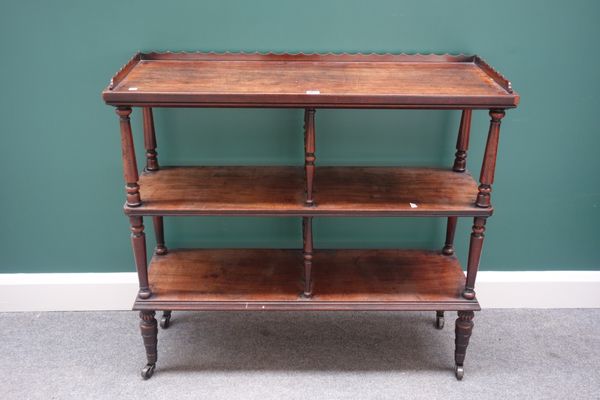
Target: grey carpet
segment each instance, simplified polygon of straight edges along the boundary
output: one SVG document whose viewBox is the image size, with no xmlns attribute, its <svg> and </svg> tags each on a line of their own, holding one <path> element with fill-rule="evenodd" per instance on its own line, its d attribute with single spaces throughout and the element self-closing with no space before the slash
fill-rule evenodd
<svg viewBox="0 0 600 400">
<path fill-rule="evenodd" d="M 456 381 L 453 372 L 454 313 L 447 313 L 446 326 L 442 332 L 433 328 L 434 313 L 348 313 L 262 313 L 174 312 L 171 328 L 159 332 L 159 359 L 155 376 L 144 382 L 138 374 L 145 361 L 136 312 L 0 313 L 0 398 L 5 399 L 193 399 L 466 399 L 520 398 L 535 399 L 600 399 L 600 310 L 485 310 L 475 315 L 475 327 L 465 364 L 465 379 L 461 382 Z"/>
</svg>

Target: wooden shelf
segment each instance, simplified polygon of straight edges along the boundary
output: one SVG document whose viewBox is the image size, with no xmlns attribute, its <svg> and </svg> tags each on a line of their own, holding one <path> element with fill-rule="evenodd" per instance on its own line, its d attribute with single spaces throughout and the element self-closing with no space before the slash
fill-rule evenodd
<svg viewBox="0 0 600 400">
<path fill-rule="evenodd" d="M 510 82 L 478 56 L 421 54 L 410 55 L 374 54 L 225 54 L 203 53 L 138 53 L 114 76 L 109 87 L 102 94 L 107 104 L 134 106 L 214 107 L 326 107 L 345 108 L 513 108 L 519 103 L 519 96 L 513 92 Z"/>
<path fill-rule="evenodd" d="M 304 206 L 304 167 L 167 167 L 155 172 L 144 172 L 139 180 L 142 203 L 139 207 L 124 207 L 128 215 L 274 215 L 297 216 L 338 216 L 342 215 L 373 216 L 490 216 L 493 209 L 476 207 L 477 185 L 469 173 L 461 173 L 446 169 L 390 167 L 318 167 L 315 176 L 315 191 L 316 207 Z"/>
<path fill-rule="evenodd" d="M 461 292 L 464 288 L 465 276 L 456 258 L 435 252 L 419 250 L 316 250 L 313 259 L 313 297 L 309 299 L 302 298 L 302 252 L 298 250 L 260 249 L 181 249 L 169 251 L 167 255 L 153 257 L 149 267 L 149 281 L 153 296 L 145 300 L 137 299 L 133 309 L 141 310 L 371 310 L 480 310 L 477 300 L 467 300 L 461 297 Z"/>
<path fill-rule="evenodd" d="M 436 310 L 435 327 L 444 328 L 444 311 L 459 311 L 455 327 L 455 375 L 462 380 L 465 355 L 473 327 L 474 312 L 480 309 L 475 294 L 475 282 L 485 235 L 486 220 L 492 213 L 492 193 L 500 127 L 506 109 L 517 107 L 520 99 L 508 80 L 478 56 L 442 54 L 299 54 L 138 53 L 117 72 L 101 95 L 107 104 L 115 106 L 119 120 L 126 199 L 125 212 L 129 217 L 132 244 L 140 288 L 133 308 L 140 311 L 140 325 L 147 358 L 141 377 L 151 377 L 157 361 L 157 330 L 156 311 L 164 311 L 159 325 L 167 329 L 173 310 Z M 159 167 L 153 109 L 157 107 L 284 107 L 304 109 L 304 166 L 272 166 Z M 324 167 L 316 159 L 316 114 L 320 108 L 404 109 L 461 109 L 454 162 L 451 168 L 378 167 Z M 163 216 L 191 216 L 197 215 L 302 216 L 302 249 L 170 249 L 164 234 Z M 445 241 L 440 251 L 409 250 L 315 250 L 313 240 L 313 216 L 448 217 Z M 487 109 L 491 119 L 478 183 L 466 170 L 472 115 L 475 109 Z M 457 219 L 473 216 L 466 277 L 453 252 Z M 133 106 L 142 109 L 146 172 L 139 175 L 130 120 Z M 148 266 L 144 216 L 150 216 L 156 241 L 155 255 Z"/>
</svg>

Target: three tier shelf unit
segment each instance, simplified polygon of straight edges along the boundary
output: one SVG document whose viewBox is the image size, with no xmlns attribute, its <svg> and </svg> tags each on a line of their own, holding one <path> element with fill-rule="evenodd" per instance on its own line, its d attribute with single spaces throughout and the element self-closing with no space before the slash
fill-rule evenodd
<svg viewBox="0 0 600 400">
<path fill-rule="evenodd" d="M 473 327 L 474 311 L 481 310 L 474 291 L 487 218 L 492 215 L 491 195 L 501 121 L 507 109 L 516 107 L 519 100 L 509 81 L 478 56 L 452 55 L 328 54 L 138 53 L 116 74 L 101 95 L 107 104 L 115 107 L 119 118 L 126 197 L 125 212 L 130 222 L 132 244 L 140 288 L 133 309 L 140 311 L 140 326 L 148 360 L 141 376 L 151 378 L 157 361 L 157 311 L 164 311 L 160 325 L 168 328 L 172 310 L 436 310 L 436 327 L 443 328 L 445 311 L 457 311 L 455 350 L 455 375 L 461 380 L 466 351 Z M 215 167 L 159 166 L 153 116 L 153 107 L 294 108 L 304 109 L 305 166 L 231 166 Z M 317 167 L 315 144 L 315 113 L 321 108 L 386 109 L 449 109 L 462 111 L 454 164 L 448 168 L 377 167 Z M 170 249 L 165 244 L 163 224 L 164 216 L 195 216 L 200 215 L 302 217 L 303 249 Z M 412 250 L 328 250 L 313 247 L 312 220 L 322 216 L 447 217 L 447 238 L 439 251 Z M 466 169 L 472 110 L 488 110 L 491 119 L 479 181 L 479 185 Z M 465 275 L 454 253 L 454 237 L 458 217 L 474 218 Z M 139 174 L 129 116 L 135 107 L 142 109 L 146 167 Z M 153 256 L 148 264 L 143 217 L 151 217 L 157 244 Z"/>
</svg>

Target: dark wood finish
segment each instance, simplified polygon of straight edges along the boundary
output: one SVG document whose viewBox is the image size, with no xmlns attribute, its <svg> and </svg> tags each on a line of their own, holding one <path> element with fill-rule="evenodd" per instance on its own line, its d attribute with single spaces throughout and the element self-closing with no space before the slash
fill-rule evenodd
<svg viewBox="0 0 600 400">
<path fill-rule="evenodd" d="M 505 112 L 502 110 L 490 110 L 489 114 L 491 118 L 489 132 L 481 170 L 479 191 L 476 202 L 477 206 L 485 208 L 487 207 L 491 207 L 491 193 L 492 189 L 491 185 L 493 184 L 499 136 L 500 131 L 501 119 L 505 116 Z"/>
<path fill-rule="evenodd" d="M 146 151 L 146 164 L 145 171 L 155 171 L 159 169 L 156 147 L 157 147 L 156 140 L 152 108 L 148 107 L 143 107 L 143 120 L 144 140 Z"/>
<path fill-rule="evenodd" d="M 447 227 L 445 245 L 442 251 L 444 255 L 454 255 L 454 240 L 457 222 L 457 217 L 448 217 L 447 223 Z"/>
<path fill-rule="evenodd" d="M 137 163 L 136 160 L 130 122 L 130 115 L 132 111 L 130 107 L 118 107 L 116 110 L 120 120 L 121 139 L 124 179 L 126 183 L 127 203 L 126 203 L 128 207 L 136 207 L 141 205 L 141 201 L 139 192 Z"/>
<path fill-rule="evenodd" d="M 130 216 L 129 218 L 130 222 L 131 240 L 139 283 L 139 287 L 138 298 L 146 299 L 151 296 L 151 292 L 149 288 L 148 279 L 146 244 L 143 221 L 142 217 L 138 216 Z"/>
<path fill-rule="evenodd" d="M 142 174 L 140 178 L 142 205 L 134 208 L 125 207 L 125 212 L 130 215 L 276 215 L 299 216 L 338 216 L 342 215 L 369 216 L 486 216 L 492 215 L 493 209 L 477 207 L 474 201 L 477 195 L 477 184 L 468 173 L 456 173 L 449 169 L 426 168 L 378 167 L 318 167 L 315 180 L 316 207 L 306 207 L 304 199 L 304 169 L 300 167 L 162 167 L 159 171 Z"/>
<path fill-rule="evenodd" d="M 134 67 L 139 63 L 143 56 L 143 53 L 138 52 L 132 56 L 125 65 L 123 65 L 117 73 L 111 78 L 110 83 L 107 90 L 113 90 L 117 84 L 121 82 Z M 104 91 L 103 93 L 103 98 L 105 98 Z"/>
<path fill-rule="evenodd" d="M 514 93 L 511 82 L 507 80 L 504 76 L 492 67 L 483 59 L 479 56 L 473 56 L 473 62 L 477 65 L 489 76 L 501 86 L 509 93 Z"/>
<path fill-rule="evenodd" d="M 156 149 L 157 145 L 155 131 L 153 113 L 152 108 L 148 107 L 143 107 L 143 121 L 144 141 L 146 152 L 146 166 L 144 170 L 146 172 L 154 172 L 159 170 L 158 155 Z M 155 255 L 163 255 L 167 253 L 167 249 L 165 245 L 163 218 L 162 216 L 153 216 L 152 218 L 156 241 Z"/>
<path fill-rule="evenodd" d="M 113 77 L 111 84 L 103 93 L 104 100 L 110 105 L 192 107 L 294 107 L 411 108 L 513 108 L 518 104 L 519 98 L 508 81 L 477 56 L 378 54 L 360 55 L 270 54 L 150 53 L 137 55 Z"/>
<path fill-rule="evenodd" d="M 472 112 L 470 109 L 462 110 L 459 132 L 457 139 L 455 158 L 453 170 L 457 172 L 464 172 L 466 169 L 466 164 L 467 154 L 469 142 Z"/>
<path fill-rule="evenodd" d="M 142 370 L 142 377 L 145 379 L 151 378 L 154 368 L 157 361 L 157 335 L 158 331 L 157 326 L 157 322 L 155 318 L 155 311 L 151 310 L 146 310 L 139 313 L 140 319 L 140 328 L 145 350 L 146 348 L 147 363 L 146 367 Z"/>
<path fill-rule="evenodd" d="M 462 111 L 456 146 L 455 160 L 453 166 L 453 171 L 462 173 L 466 171 L 466 163 L 470 132 L 472 114 L 472 110 L 466 109 Z M 448 218 L 447 224 L 447 228 L 445 245 L 443 249 L 444 254 L 449 255 L 454 254 L 454 239 L 457 222 L 457 217 L 452 216 Z"/>
<path fill-rule="evenodd" d="M 304 289 L 303 293 L 304 297 L 310 297 L 312 294 L 312 269 L 313 249 L 312 226 L 312 217 L 303 217 L 303 247 L 304 269 Z"/>
<path fill-rule="evenodd" d="M 142 174 L 140 181 L 144 203 L 137 212 L 152 215 L 229 215 L 254 215 L 300 214 L 306 210 L 304 203 L 304 167 L 167 167 L 163 166 L 160 171 Z M 133 208 L 126 207 L 126 213 L 136 213 Z M 476 193 L 476 183 L 475 188 L 474 197 Z"/>
<path fill-rule="evenodd" d="M 315 170 L 315 163 L 316 159 L 315 154 L 315 109 L 306 109 L 305 112 L 304 124 L 305 130 L 305 175 L 306 199 L 305 201 L 306 205 L 310 207 L 316 205 L 313 197 L 313 186 Z"/>
<path fill-rule="evenodd" d="M 125 212 L 130 218 L 132 242 L 140 288 L 134 308 L 141 311 L 141 330 L 149 363 L 141 370 L 144 380 L 152 376 L 156 364 L 157 328 L 155 310 L 164 310 L 160 325 L 167 329 L 173 310 L 436 310 L 436 328 L 444 326 L 444 311 L 457 310 L 455 368 L 457 379 L 463 379 L 463 364 L 473 325 L 474 311 L 479 310 L 474 288 L 482 250 L 486 220 L 492 213 L 491 198 L 501 121 L 507 109 L 516 107 L 520 99 L 508 80 L 478 56 L 454 55 L 330 54 L 138 53 L 118 71 L 102 95 L 107 104 L 116 106 L 120 121 L 124 177 L 127 195 Z M 305 167 L 159 167 L 152 107 L 295 107 L 304 109 Z M 454 163 L 451 169 L 385 167 L 315 167 L 315 111 L 321 108 L 462 109 Z M 163 215 L 274 215 L 303 217 L 303 250 L 208 250 L 167 250 L 164 238 Z M 448 217 L 445 246 L 441 252 L 414 250 L 314 250 L 311 219 L 317 216 L 431 216 Z M 491 119 L 479 186 L 465 169 L 473 109 L 488 109 Z M 466 279 L 454 254 L 454 237 L 459 216 L 474 217 L 469 250 Z M 144 136 L 146 163 L 143 174 L 139 177 L 129 117 L 133 106 L 143 108 Z M 158 246 L 148 268 L 143 220 L 145 215 L 152 216 Z"/>
<path fill-rule="evenodd" d="M 474 288 L 483 245 L 485 228 L 486 218 L 476 217 L 474 219 L 474 223 L 472 230 L 469 249 L 467 269 L 467 274 L 465 288 L 462 295 L 467 299 L 475 299 L 475 293 Z"/>
<path fill-rule="evenodd" d="M 455 364 L 457 367 L 456 373 L 457 379 L 461 380 L 463 372 L 462 366 L 463 367 L 467 349 L 474 325 L 473 321 L 474 315 L 474 311 L 458 311 L 458 317 L 455 324 Z"/>
<path fill-rule="evenodd" d="M 168 250 L 165 244 L 164 233 L 163 217 L 159 216 L 154 216 L 152 217 L 155 234 L 156 239 L 156 243 L 155 254 L 158 255 L 162 255 L 167 254 Z"/>
<path fill-rule="evenodd" d="M 464 284 L 464 274 L 455 256 L 445 256 L 437 252 L 414 250 L 314 250 L 312 261 L 313 290 L 310 300 L 303 298 L 304 283 L 302 277 L 302 250 L 252 249 L 171 249 L 167 255 L 153 257 L 150 268 L 150 285 L 153 295 L 150 299 L 137 299 L 134 309 L 205 310 L 265 310 L 269 309 L 290 310 L 480 310 L 477 301 L 464 299 L 461 295 Z"/>
</svg>

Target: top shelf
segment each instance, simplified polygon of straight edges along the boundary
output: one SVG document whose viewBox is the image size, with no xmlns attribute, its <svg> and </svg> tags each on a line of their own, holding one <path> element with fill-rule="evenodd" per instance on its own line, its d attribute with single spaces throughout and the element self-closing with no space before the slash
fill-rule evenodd
<svg viewBox="0 0 600 400">
<path fill-rule="evenodd" d="M 160 53 L 138 53 L 114 76 L 109 87 L 103 91 L 103 98 L 107 104 L 118 106 L 197 107 L 304 107 L 335 108 L 445 108 L 449 109 L 472 108 L 515 108 L 520 100 L 518 94 L 512 90 L 511 83 L 478 56 L 453 55 L 361 54 L 330 54 Z"/>
</svg>

